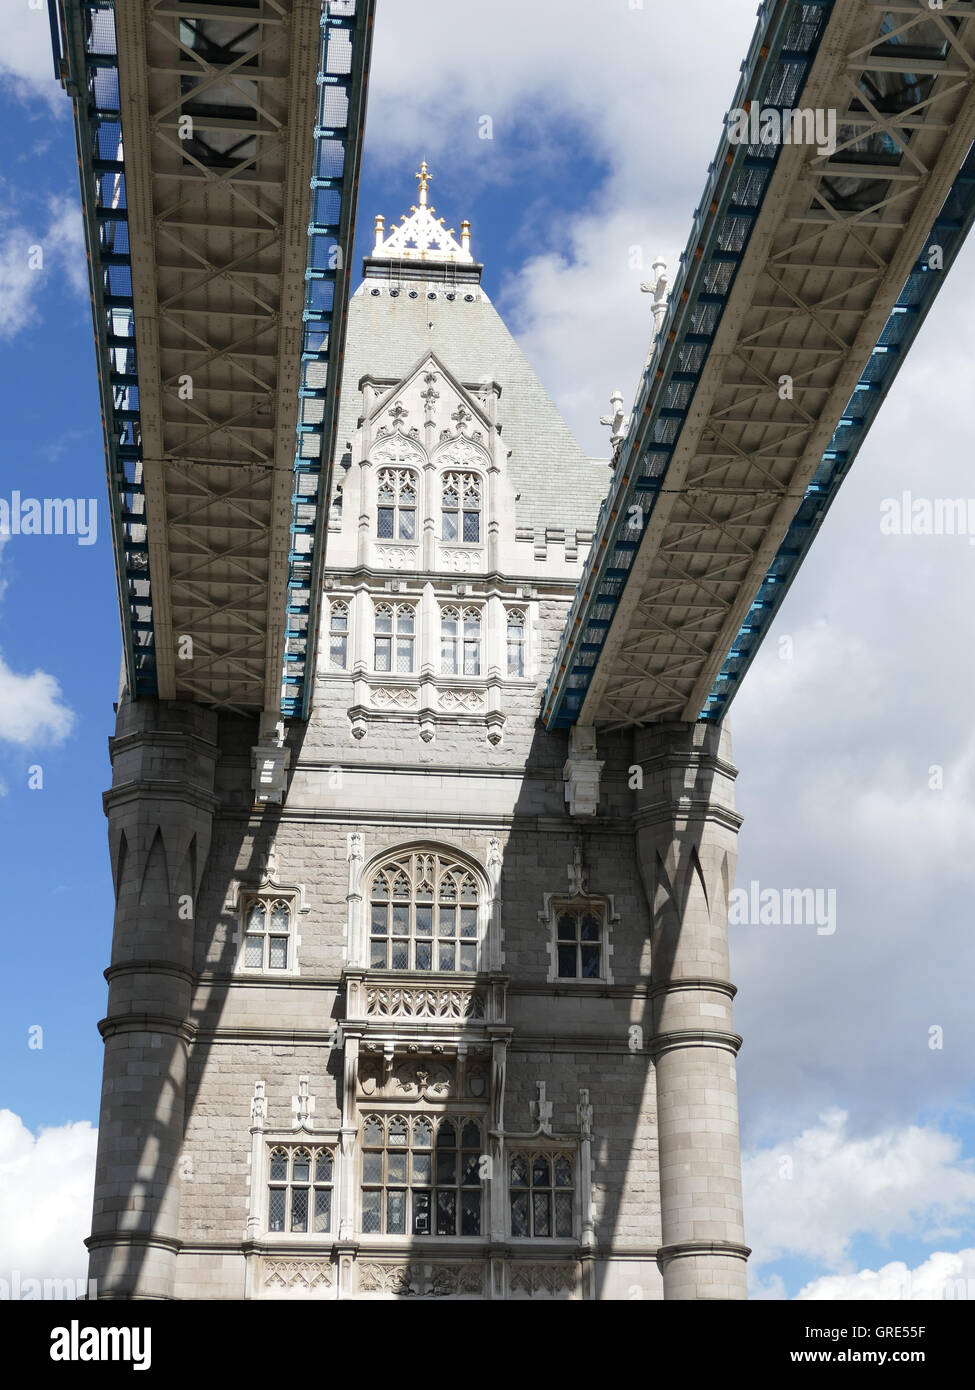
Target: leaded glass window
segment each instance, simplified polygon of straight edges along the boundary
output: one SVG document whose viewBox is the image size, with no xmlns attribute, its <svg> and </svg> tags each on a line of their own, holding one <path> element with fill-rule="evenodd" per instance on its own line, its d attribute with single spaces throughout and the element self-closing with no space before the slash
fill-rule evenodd
<svg viewBox="0 0 975 1390">
<path fill-rule="evenodd" d="M 361 1133 L 362 1163 L 362 1234 L 397 1235 L 477 1236 L 481 1234 L 482 1204 L 481 1157 L 484 1149 L 481 1120 L 466 1117 L 421 1115 L 413 1117 L 374 1115 L 365 1117 Z"/>
<path fill-rule="evenodd" d="M 377 673 L 411 674 L 414 669 L 414 653 L 416 629 L 416 610 L 411 604 L 377 604 L 375 611 L 374 636 L 374 668 Z"/>
<path fill-rule="evenodd" d="M 580 906 L 567 905 L 556 908 L 556 932 L 557 976 L 562 979 L 598 979 L 602 977 L 603 931 L 603 911 L 597 904 L 585 904 Z"/>
<path fill-rule="evenodd" d="M 270 1150 L 268 1170 L 268 1231 L 281 1233 L 324 1234 L 331 1230 L 332 1197 L 334 1173 L 334 1154 L 331 1149 L 308 1146 L 278 1146 Z"/>
<path fill-rule="evenodd" d="M 291 966 L 293 906 L 289 900 L 275 898 L 249 898 L 244 900 L 244 934 L 243 963 L 246 969 L 265 970 L 287 970 Z"/>
<path fill-rule="evenodd" d="M 574 1233 L 574 1161 L 568 1153 L 554 1151 L 528 1152 L 521 1151 L 510 1154 L 508 1165 L 511 1232 L 512 1237 L 539 1238 L 571 1238 Z"/>
<path fill-rule="evenodd" d="M 386 862 L 376 870 L 371 884 L 370 966 L 379 969 L 473 973 L 477 968 L 479 890 L 477 880 L 468 869 L 433 852 L 417 851 Z"/>
<path fill-rule="evenodd" d="M 410 470 L 400 469 L 384 469 L 379 472 L 377 483 L 377 535 L 379 539 L 413 541 L 417 534 L 417 509 L 418 487 L 417 475 Z"/>
<path fill-rule="evenodd" d="M 443 478 L 442 505 L 442 537 L 444 541 L 475 543 L 481 542 L 482 481 L 480 475 L 473 473 L 446 473 Z"/>
<path fill-rule="evenodd" d="M 507 617 L 507 673 L 509 677 L 524 677 L 526 673 L 526 620 L 524 612 L 520 610 L 509 610 Z"/>
<path fill-rule="evenodd" d="M 333 669 L 345 670 L 348 664 L 349 606 L 343 602 L 334 602 L 330 604 L 329 623 L 329 666 Z"/>
<path fill-rule="evenodd" d="M 445 607 L 441 612 L 441 670 L 443 674 L 479 676 L 481 672 L 481 612 L 477 609 L 471 608 L 463 610 Z"/>
</svg>

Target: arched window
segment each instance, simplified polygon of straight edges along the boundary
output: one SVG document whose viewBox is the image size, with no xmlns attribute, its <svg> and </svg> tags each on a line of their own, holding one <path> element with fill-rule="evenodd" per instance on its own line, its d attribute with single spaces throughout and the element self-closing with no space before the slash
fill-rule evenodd
<svg viewBox="0 0 975 1390">
<path fill-rule="evenodd" d="M 475 1118 L 422 1115 L 416 1117 L 368 1115 L 362 1124 L 362 1234 L 462 1236 L 481 1235 L 482 1176 L 480 1159 L 484 1149 L 482 1122 Z"/>
<path fill-rule="evenodd" d="M 249 969 L 270 970 L 287 970 L 291 964 L 292 906 L 288 900 L 263 898 L 244 900 L 244 966 Z"/>
<path fill-rule="evenodd" d="M 279 1146 L 274 1147 L 269 1156 L 268 1203 L 268 1230 L 272 1232 L 311 1233 L 326 1233 L 330 1231 L 334 1161 L 333 1151 L 326 1148 Z"/>
<path fill-rule="evenodd" d="M 441 672 L 448 675 L 481 675 L 481 615 L 478 609 L 466 609 L 444 608 L 441 612 Z"/>
<path fill-rule="evenodd" d="M 375 870 L 371 886 L 370 966 L 379 969 L 425 971 L 473 972 L 477 971 L 478 931 L 478 883 L 473 874 L 461 865 L 433 852 L 417 851 L 392 859 Z"/>
<path fill-rule="evenodd" d="M 377 537 L 381 539 L 415 540 L 417 532 L 416 524 L 418 487 L 417 475 L 410 470 L 385 468 L 378 473 Z"/>
<path fill-rule="evenodd" d="M 415 609 L 409 604 L 382 604 L 375 606 L 375 635 L 374 668 L 377 673 L 410 674 L 414 669 L 414 649 L 416 620 Z"/>
<path fill-rule="evenodd" d="M 509 1158 L 509 1193 L 511 1232 L 512 1237 L 542 1237 L 571 1238 L 574 1233 L 574 1171 L 572 1157 L 565 1152 L 546 1151 L 542 1152 L 513 1152 Z"/>
<path fill-rule="evenodd" d="M 520 610 L 509 610 L 507 614 L 507 673 L 509 677 L 524 677 L 526 672 L 526 620 L 524 612 Z"/>
<path fill-rule="evenodd" d="M 480 475 L 473 473 L 452 473 L 444 473 L 442 487 L 442 540 L 479 543 L 481 536 L 482 481 Z"/>
<path fill-rule="evenodd" d="M 343 670 L 348 667 L 349 609 L 347 603 L 337 601 L 330 604 L 329 627 L 329 668 Z"/>
</svg>

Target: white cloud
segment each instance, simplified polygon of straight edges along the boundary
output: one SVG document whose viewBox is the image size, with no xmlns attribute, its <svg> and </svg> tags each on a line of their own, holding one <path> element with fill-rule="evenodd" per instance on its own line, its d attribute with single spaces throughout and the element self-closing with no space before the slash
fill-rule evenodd
<svg viewBox="0 0 975 1390">
<path fill-rule="evenodd" d="M 936 1129 L 915 1125 L 892 1128 L 867 1136 L 851 1135 L 848 1115 L 834 1109 L 788 1142 L 748 1152 L 743 1156 L 746 1232 L 755 1269 L 784 1257 L 805 1259 L 839 1272 L 849 1261 L 851 1243 L 860 1236 L 885 1243 L 898 1236 L 940 1241 L 975 1223 L 975 1164 L 962 1158 L 961 1141 Z"/>
<path fill-rule="evenodd" d="M 83 1242 L 90 1229 L 97 1131 L 86 1121 L 41 1129 L 35 1137 L 19 1117 L 8 1109 L 0 1110 L 0 1278 L 9 1281 L 17 1270 L 22 1278 L 85 1278 L 87 1269 L 87 1257 Z"/>
<path fill-rule="evenodd" d="M 829 1300 L 895 1301 L 970 1300 L 975 1297 L 975 1248 L 970 1247 L 954 1253 L 936 1252 L 913 1270 L 901 1261 L 892 1262 L 876 1270 L 864 1269 L 854 1274 L 827 1276 L 811 1281 L 796 1296 L 797 1301 Z"/>
<path fill-rule="evenodd" d="M 69 736 L 75 724 L 75 714 L 63 701 L 59 681 L 47 672 L 36 670 L 27 676 L 15 673 L 0 654 L 0 740 L 22 745 L 44 742 L 59 743 Z"/>
<path fill-rule="evenodd" d="M 3 43 L 0 47 L 0 71 L 7 79 L 6 87 L 18 100 L 34 103 L 41 100 L 52 110 L 66 115 L 69 109 L 67 98 L 54 75 L 51 39 L 46 2 L 38 8 L 29 7 L 25 0 L 15 5 L 7 5 L 4 17 Z"/>
<path fill-rule="evenodd" d="M 72 289 L 79 294 L 87 294 L 87 269 L 83 227 L 80 209 L 75 200 L 49 198 L 47 225 L 42 231 L 19 224 L 0 221 L 3 241 L 0 251 L 0 338 L 11 338 L 28 326 L 36 326 L 39 321 L 37 298 L 52 270 L 57 269 L 63 273 Z"/>
</svg>

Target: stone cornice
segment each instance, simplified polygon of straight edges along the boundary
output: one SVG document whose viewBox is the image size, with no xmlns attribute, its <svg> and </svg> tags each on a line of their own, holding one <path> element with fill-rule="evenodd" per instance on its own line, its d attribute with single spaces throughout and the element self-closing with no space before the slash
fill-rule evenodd
<svg viewBox="0 0 975 1390">
<path fill-rule="evenodd" d="M 647 998 L 652 999 L 668 993 L 689 990 L 700 990 L 726 994 L 732 1000 L 737 994 L 737 987 L 729 981 L 703 977 L 688 977 L 686 978 L 674 978 L 650 984 L 647 990 Z"/>
<path fill-rule="evenodd" d="M 668 1052 L 699 1047 L 716 1048 L 737 1055 L 743 1040 L 740 1035 L 719 1029 L 712 1030 L 703 1029 L 673 1030 L 655 1035 L 647 1041 L 646 1050 L 654 1059 Z"/>
<path fill-rule="evenodd" d="M 177 802 L 191 805 L 209 814 L 214 814 L 219 810 L 221 802 L 214 794 L 180 779 L 162 779 L 148 778 L 121 783 L 104 792 L 102 797 L 105 814 L 129 802 L 137 802 L 147 799 Z"/>
</svg>

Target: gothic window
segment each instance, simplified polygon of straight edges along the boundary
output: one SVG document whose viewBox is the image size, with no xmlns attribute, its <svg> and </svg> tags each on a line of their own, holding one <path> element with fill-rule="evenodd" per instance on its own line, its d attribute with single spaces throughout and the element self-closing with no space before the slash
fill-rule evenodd
<svg viewBox="0 0 975 1390">
<path fill-rule="evenodd" d="M 329 621 L 329 665 L 331 669 L 345 670 L 348 666 L 349 608 L 345 602 L 334 602 L 330 604 Z"/>
<path fill-rule="evenodd" d="M 479 542 L 481 538 L 482 481 L 479 475 L 474 473 L 446 473 L 443 478 L 442 505 L 442 540 L 447 541 Z"/>
<path fill-rule="evenodd" d="M 415 540 L 417 533 L 417 508 L 418 486 L 417 475 L 410 470 L 386 468 L 379 472 L 378 481 L 377 535 L 379 539 Z"/>
<path fill-rule="evenodd" d="M 276 1232 L 320 1234 L 330 1232 L 332 1199 L 334 1156 L 329 1148 L 279 1146 L 272 1149 L 269 1158 L 268 1201 L 268 1231 Z"/>
<path fill-rule="evenodd" d="M 480 1236 L 481 1230 L 483 1129 L 479 1119 L 442 1116 L 367 1115 L 362 1125 L 362 1234 L 395 1235 Z"/>
<path fill-rule="evenodd" d="M 557 979 L 598 979 L 602 977 L 603 933 L 603 910 L 598 904 L 584 904 L 577 906 L 571 904 L 556 907 L 556 939 Z"/>
<path fill-rule="evenodd" d="M 374 874 L 371 890 L 370 967 L 380 969 L 471 973 L 477 971 L 478 885 L 472 872 L 434 853 L 418 852 L 407 854 L 383 864 Z"/>
<path fill-rule="evenodd" d="M 273 971 L 287 970 L 291 967 L 293 907 L 289 901 L 278 898 L 249 898 L 244 901 L 244 931 L 243 964 L 246 969 Z"/>
<path fill-rule="evenodd" d="M 509 1160 L 509 1192 L 511 1231 L 513 1237 L 542 1237 L 571 1238 L 574 1233 L 574 1173 L 573 1158 L 568 1154 L 551 1151 L 535 1152 L 519 1151 L 511 1154 Z"/>
<path fill-rule="evenodd" d="M 507 614 L 507 673 L 509 677 L 524 677 L 526 673 L 526 616 L 522 610 L 509 610 Z"/>
<path fill-rule="evenodd" d="M 479 676 L 481 672 L 481 612 L 476 609 L 459 610 L 454 608 L 443 608 L 441 612 L 441 670 L 443 674 Z"/>
<path fill-rule="evenodd" d="M 375 614 L 374 655 L 374 668 L 377 673 L 410 674 L 414 669 L 414 653 L 416 618 L 414 606 L 406 604 L 383 604 L 376 605 Z"/>
</svg>

